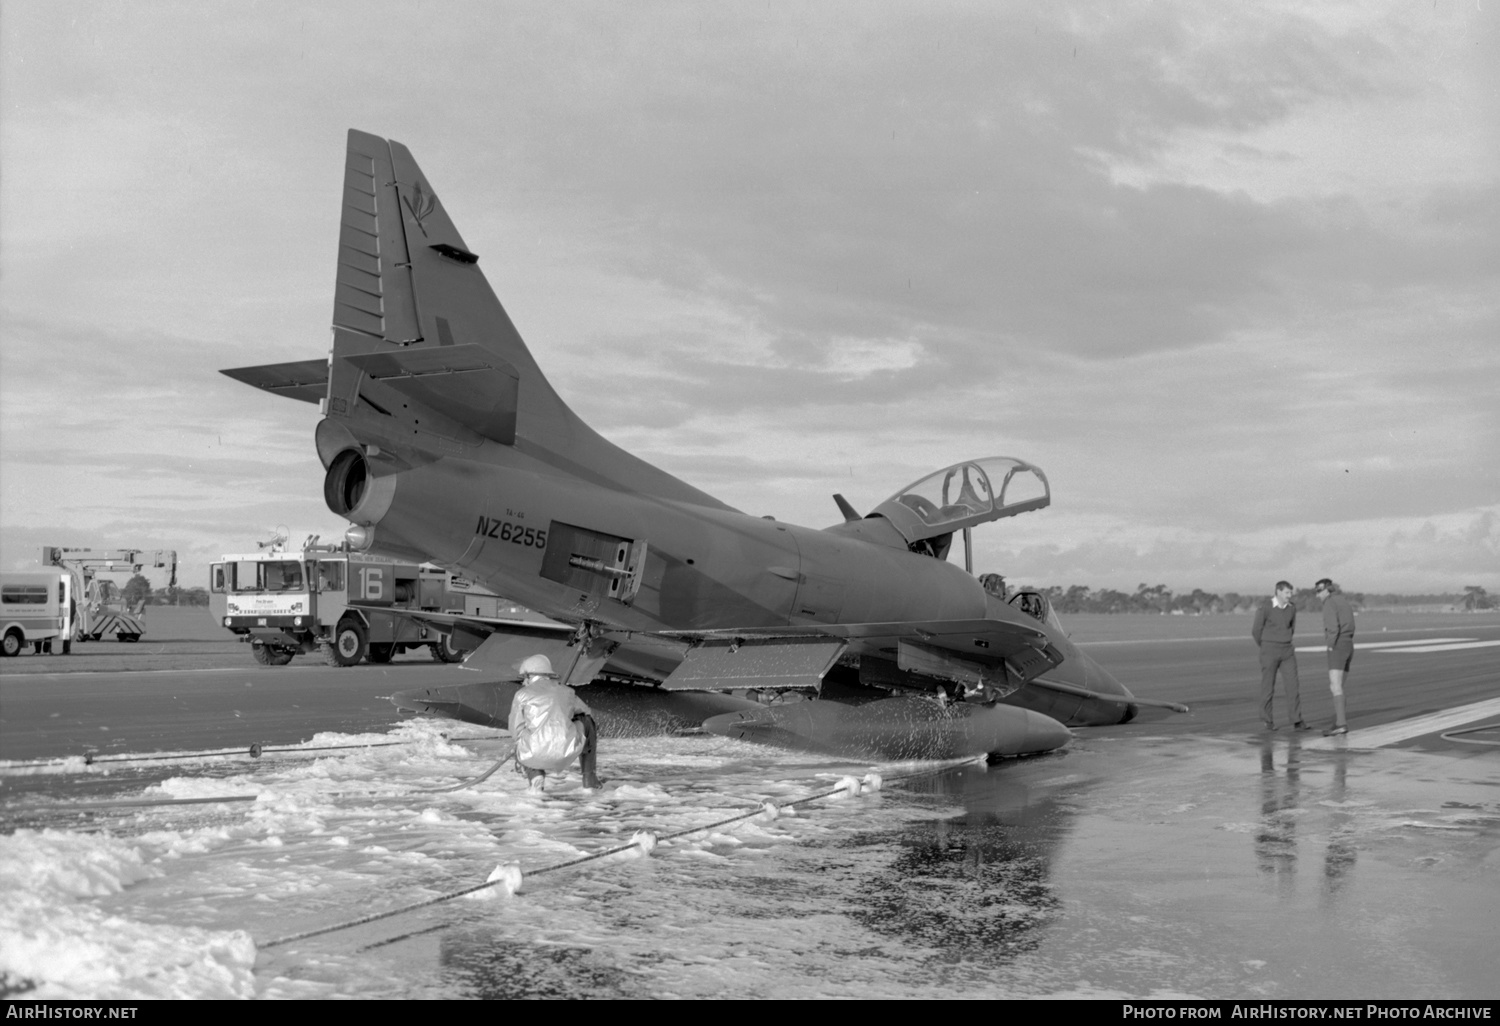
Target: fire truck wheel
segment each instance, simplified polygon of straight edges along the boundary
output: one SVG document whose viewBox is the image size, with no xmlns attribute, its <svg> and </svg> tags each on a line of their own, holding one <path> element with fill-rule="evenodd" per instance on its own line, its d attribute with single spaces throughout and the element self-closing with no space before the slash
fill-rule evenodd
<svg viewBox="0 0 1500 1026">
<path fill-rule="evenodd" d="M 369 643 L 368 659 L 372 663 L 378 663 L 382 664 L 391 662 L 395 654 L 396 646 L 392 643 Z"/>
<path fill-rule="evenodd" d="M 367 646 L 367 634 L 362 624 L 355 620 L 344 620 L 339 623 L 332 644 L 329 649 L 329 659 L 332 665 L 349 666 L 358 664 L 365 657 Z"/>
<path fill-rule="evenodd" d="M 7 657 L 14 657 L 19 654 L 23 645 L 23 635 L 17 630 L 10 630 L 0 640 L 0 655 Z"/>
<path fill-rule="evenodd" d="M 434 659 L 441 662 L 448 663 L 462 662 L 468 653 L 464 650 L 460 649 L 454 644 L 451 633 L 443 636 L 437 641 L 432 643 L 431 647 Z"/>
<path fill-rule="evenodd" d="M 285 649 L 273 647 L 259 642 L 252 642 L 252 655 L 258 664 L 270 666 L 280 666 L 285 665 L 291 661 L 294 653 Z"/>
</svg>

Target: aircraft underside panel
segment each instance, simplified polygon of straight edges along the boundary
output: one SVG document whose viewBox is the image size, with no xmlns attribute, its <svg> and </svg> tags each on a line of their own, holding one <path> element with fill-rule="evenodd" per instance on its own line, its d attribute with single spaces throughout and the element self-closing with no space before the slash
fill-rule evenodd
<svg viewBox="0 0 1500 1026">
<path fill-rule="evenodd" d="M 666 690 L 711 690 L 816 688 L 847 645 L 841 638 L 812 637 L 737 642 L 707 642 L 689 650 L 682 662 L 661 685 Z"/>
<path fill-rule="evenodd" d="M 981 687 L 998 696 L 1004 696 L 1019 688 L 1024 677 L 1013 678 L 1007 671 L 1006 662 L 988 662 L 960 657 L 949 650 L 912 641 L 904 638 L 898 640 L 898 652 L 897 665 L 900 670 L 954 682 L 977 688 Z M 1033 650 L 1023 648 L 1009 658 L 1013 660 L 1022 659 Z M 1046 667 L 1053 665 L 1047 661 Z"/>
</svg>

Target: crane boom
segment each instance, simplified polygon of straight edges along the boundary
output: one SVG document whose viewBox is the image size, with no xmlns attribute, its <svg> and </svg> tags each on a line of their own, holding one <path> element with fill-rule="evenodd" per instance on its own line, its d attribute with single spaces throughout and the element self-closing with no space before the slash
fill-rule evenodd
<svg viewBox="0 0 1500 1026">
<path fill-rule="evenodd" d="M 42 548 L 41 562 L 45 565 L 53 565 L 80 572 L 90 577 L 96 573 L 125 572 L 138 573 L 144 568 L 170 568 L 170 587 L 176 587 L 177 553 L 173 550 L 161 550 L 151 551 L 127 548 L 102 550 L 47 546 Z"/>
<path fill-rule="evenodd" d="M 56 566 L 71 574 L 75 582 L 74 593 L 83 604 L 69 615 L 68 640 L 100 640 L 104 634 L 113 634 L 122 642 L 136 642 L 144 632 L 144 599 L 132 605 L 126 602 L 118 587 L 108 579 L 96 579 L 100 574 L 121 573 L 139 573 L 146 567 L 168 569 L 170 574 L 169 587 L 176 588 L 177 555 L 175 550 L 149 550 L 134 548 L 99 549 L 45 546 L 41 550 L 41 563 L 46 566 Z"/>
</svg>

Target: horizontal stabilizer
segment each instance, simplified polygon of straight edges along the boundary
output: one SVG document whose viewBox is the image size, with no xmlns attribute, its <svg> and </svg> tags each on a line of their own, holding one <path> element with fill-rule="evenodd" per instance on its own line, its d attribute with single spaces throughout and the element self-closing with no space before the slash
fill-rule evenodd
<svg viewBox="0 0 1500 1026">
<path fill-rule="evenodd" d="M 277 395 L 317 404 L 327 394 L 328 364 L 325 358 L 221 370 L 226 376 Z"/>
<path fill-rule="evenodd" d="M 475 343 L 343 356 L 343 360 L 364 372 L 366 376 L 396 390 L 423 405 L 501 444 L 511 445 L 515 442 L 520 376 L 516 368 Z"/>
<path fill-rule="evenodd" d="M 661 685 L 666 690 L 727 690 L 751 688 L 818 688 L 824 676 L 847 645 L 842 639 L 810 637 L 737 642 L 723 641 L 707 642 L 688 651 L 682 662 Z"/>
</svg>

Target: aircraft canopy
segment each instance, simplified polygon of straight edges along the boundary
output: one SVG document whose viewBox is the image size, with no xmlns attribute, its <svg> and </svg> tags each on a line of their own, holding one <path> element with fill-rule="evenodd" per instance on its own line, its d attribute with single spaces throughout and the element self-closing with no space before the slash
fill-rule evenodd
<svg viewBox="0 0 1500 1026">
<path fill-rule="evenodd" d="M 937 471 L 904 488 L 877 506 L 872 512 L 888 519 L 911 543 L 1050 505 L 1050 488 L 1042 469 L 1018 459 L 996 456 L 958 463 Z"/>
</svg>

